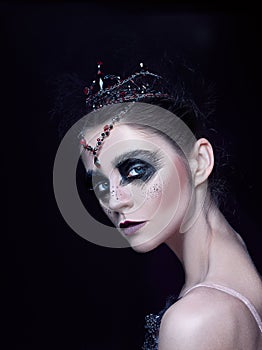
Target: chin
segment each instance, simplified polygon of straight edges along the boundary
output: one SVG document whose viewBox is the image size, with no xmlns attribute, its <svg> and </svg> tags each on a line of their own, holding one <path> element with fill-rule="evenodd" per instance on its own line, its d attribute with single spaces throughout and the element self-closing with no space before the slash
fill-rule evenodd
<svg viewBox="0 0 262 350">
<path fill-rule="evenodd" d="M 158 247 L 159 245 L 163 243 L 156 239 L 152 239 L 142 242 L 138 239 L 136 240 L 130 240 L 129 243 L 131 248 L 138 253 L 146 253 L 151 251 Z"/>
<path fill-rule="evenodd" d="M 129 244 L 131 248 L 135 251 L 139 253 L 144 253 L 149 252 L 153 250 L 162 244 L 166 243 L 175 236 L 179 233 L 179 231 L 180 225 L 175 224 L 175 226 L 173 222 L 170 222 L 163 230 L 153 236 L 149 237 L 147 234 L 147 237 L 140 232 L 138 235 L 129 238 Z"/>
</svg>

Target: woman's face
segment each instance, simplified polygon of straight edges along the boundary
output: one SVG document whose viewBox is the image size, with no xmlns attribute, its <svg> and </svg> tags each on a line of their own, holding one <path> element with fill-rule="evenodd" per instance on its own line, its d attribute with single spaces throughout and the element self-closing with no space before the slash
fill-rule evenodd
<svg viewBox="0 0 262 350">
<path fill-rule="evenodd" d="M 138 251 L 149 251 L 167 240 L 170 236 L 179 232 L 179 228 L 186 213 L 191 194 L 190 178 L 183 159 L 179 156 L 174 147 L 162 136 L 124 124 L 118 124 L 104 142 L 99 154 L 100 168 L 94 166 L 93 155 L 88 152 L 84 152 L 83 159 L 87 172 L 92 178 L 93 188 L 105 213 L 133 248 Z M 96 132 L 88 132 L 85 137 L 87 142 L 91 145 L 95 145 L 100 129 Z"/>
</svg>

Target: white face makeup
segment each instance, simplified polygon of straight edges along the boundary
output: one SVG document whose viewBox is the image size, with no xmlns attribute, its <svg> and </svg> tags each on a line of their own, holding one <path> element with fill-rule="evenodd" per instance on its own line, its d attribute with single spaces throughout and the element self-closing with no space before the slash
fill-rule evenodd
<svg viewBox="0 0 262 350">
<path fill-rule="evenodd" d="M 170 143 L 159 135 L 136 129 L 125 124 L 121 124 L 116 127 L 104 143 L 99 156 L 101 166 L 98 168 L 93 165 L 93 157 L 89 152 L 84 152 L 82 158 L 94 189 L 102 208 L 113 223 L 136 251 L 147 251 L 152 249 L 164 242 L 173 234 L 178 232 L 186 212 L 191 194 L 191 189 L 188 171 L 185 166 L 184 162 Z M 87 143 L 94 144 L 98 134 L 93 135 L 85 134 Z"/>
</svg>

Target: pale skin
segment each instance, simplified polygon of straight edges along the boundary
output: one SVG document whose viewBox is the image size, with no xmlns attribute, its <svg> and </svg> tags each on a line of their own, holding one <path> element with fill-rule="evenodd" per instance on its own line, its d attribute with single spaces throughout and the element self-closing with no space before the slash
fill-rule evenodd
<svg viewBox="0 0 262 350">
<path fill-rule="evenodd" d="M 214 165 L 214 156 L 212 146 L 205 137 L 196 141 L 189 158 L 189 164 L 192 177 L 192 182 L 184 181 L 186 171 L 176 151 L 157 135 L 148 135 L 145 143 L 145 134 L 134 130 L 126 125 L 118 125 L 105 143 L 99 157 L 101 164 L 100 172 L 108 179 L 108 189 L 107 199 L 100 202 L 102 207 L 116 226 L 125 219 L 141 221 L 149 219 L 147 225 L 136 234 L 127 238 L 131 246 L 138 252 L 146 252 L 165 242 L 180 260 L 185 272 L 185 283 L 180 294 L 182 298 L 169 308 L 162 318 L 159 336 L 159 350 L 262 350 L 262 338 L 261 333 L 251 313 L 241 301 L 221 291 L 200 287 L 182 297 L 185 291 L 199 283 L 216 283 L 236 290 L 251 301 L 262 317 L 262 284 L 261 279 L 249 255 L 242 239 L 229 224 L 223 215 L 210 199 L 206 189 L 207 182 Z M 141 191 L 131 183 L 121 187 L 121 174 L 112 164 L 117 156 L 132 150 L 132 147 L 155 151 L 165 149 L 165 155 L 162 159 L 159 169 Z M 158 209 L 158 221 L 162 209 L 163 215 L 170 200 L 178 191 L 174 184 L 179 182 L 179 191 L 178 206 L 175 217 L 156 235 L 152 234 L 152 229 L 156 224 L 154 213 Z M 186 216 L 189 203 L 189 188 L 195 192 L 189 219 L 198 214 L 186 231 L 181 234 L 180 227 Z M 142 201 L 141 193 L 150 193 L 153 181 L 162 188 L 161 196 L 150 197 L 146 202 Z M 83 156 L 83 161 L 87 170 L 95 170 L 92 156 L 86 152 Z M 94 144 L 101 127 L 89 132 L 85 136 L 87 143 Z M 171 182 L 174 189 L 173 194 L 170 186 L 165 193 L 165 189 Z M 117 199 L 115 193 L 116 187 L 118 192 Z M 202 203 L 199 211 L 198 203 Z M 137 170 L 132 169 L 129 174 Z M 157 182 L 160 177 L 162 182 Z"/>
</svg>

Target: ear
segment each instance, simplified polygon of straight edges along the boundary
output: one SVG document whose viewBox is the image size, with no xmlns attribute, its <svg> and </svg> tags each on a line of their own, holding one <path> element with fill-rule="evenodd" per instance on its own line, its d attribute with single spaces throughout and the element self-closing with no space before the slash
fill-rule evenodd
<svg viewBox="0 0 262 350">
<path fill-rule="evenodd" d="M 212 171 L 214 164 L 214 156 L 213 149 L 210 143 L 207 139 L 203 138 L 199 138 L 196 142 L 194 146 L 192 154 L 192 159 L 191 157 L 192 162 L 190 162 L 192 166 L 191 167 L 193 183 L 195 187 L 206 181 Z"/>
</svg>

